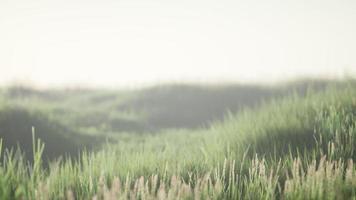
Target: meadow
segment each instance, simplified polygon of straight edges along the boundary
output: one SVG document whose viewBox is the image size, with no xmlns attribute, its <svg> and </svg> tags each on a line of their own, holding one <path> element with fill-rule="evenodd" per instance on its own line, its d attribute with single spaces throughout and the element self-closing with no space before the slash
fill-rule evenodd
<svg viewBox="0 0 356 200">
<path fill-rule="evenodd" d="M 204 199 L 356 199 L 356 168 L 353 163 L 356 158 L 356 82 L 352 80 L 338 81 L 301 81 L 275 86 L 201 86 L 175 85 L 123 91 L 82 89 L 43 91 L 19 87 L 0 89 L 0 133 L 2 138 L 0 152 L 0 199 Z"/>
</svg>

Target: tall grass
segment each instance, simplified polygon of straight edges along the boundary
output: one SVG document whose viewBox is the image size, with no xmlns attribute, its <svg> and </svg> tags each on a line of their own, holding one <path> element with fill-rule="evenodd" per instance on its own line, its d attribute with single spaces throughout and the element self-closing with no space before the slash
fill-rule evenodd
<svg viewBox="0 0 356 200">
<path fill-rule="evenodd" d="M 46 167 L 42 158 L 44 144 L 33 137 L 33 162 L 28 162 L 20 150 L 0 150 L 1 159 L 0 168 L 0 199 L 348 199 L 355 198 L 356 174 L 354 165 L 356 141 L 356 90 L 351 86 L 342 90 L 330 88 L 325 92 L 316 94 L 311 91 L 303 98 L 296 95 L 264 105 L 263 108 L 246 110 L 237 115 L 229 114 L 223 122 L 214 123 L 210 128 L 193 131 L 185 130 L 173 130 L 158 134 L 142 136 L 121 136 L 115 144 L 108 144 L 99 152 L 82 151 L 77 159 L 64 157 L 52 162 Z"/>
</svg>

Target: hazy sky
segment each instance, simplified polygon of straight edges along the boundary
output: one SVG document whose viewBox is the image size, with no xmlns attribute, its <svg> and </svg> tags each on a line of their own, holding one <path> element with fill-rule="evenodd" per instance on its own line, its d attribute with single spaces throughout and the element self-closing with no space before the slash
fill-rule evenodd
<svg viewBox="0 0 356 200">
<path fill-rule="evenodd" d="M 356 74 L 356 0 L 218 0 L 214 1 L 206 0 L 100 0 L 95 1 L 87 0 L 0 0 L 0 84 L 16 81 L 27 81 L 44 86 L 65 84 L 74 85 L 82 84 L 94 86 L 123 86 L 172 81 L 194 81 L 198 82 L 217 81 L 266 81 L 292 78 L 296 76 L 319 76 L 338 77 L 344 74 Z"/>
</svg>

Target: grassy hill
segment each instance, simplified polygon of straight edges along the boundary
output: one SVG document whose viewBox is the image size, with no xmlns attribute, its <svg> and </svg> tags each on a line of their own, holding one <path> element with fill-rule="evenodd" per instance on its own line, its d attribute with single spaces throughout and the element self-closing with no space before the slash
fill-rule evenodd
<svg viewBox="0 0 356 200">
<path fill-rule="evenodd" d="M 257 107 L 263 102 L 297 93 L 301 96 L 305 96 L 308 88 L 317 91 L 323 90 L 327 85 L 342 86 L 342 82 L 320 80 L 316 81 L 306 80 L 287 84 L 283 86 L 233 85 L 205 86 L 201 85 L 186 85 L 182 84 L 158 86 L 139 90 L 123 91 L 108 90 L 78 89 L 37 90 L 20 86 L 1 89 L 0 94 L 0 135 L 5 141 L 4 145 L 8 148 L 20 146 L 26 154 L 32 155 L 31 128 L 35 127 L 37 137 L 41 138 L 47 145 L 43 156 L 52 159 L 64 154 L 77 155 L 79 149 L 86 148 L 100 147 L 103 141 L 116 141 L 116 135 L 124 133 L 156 133 L 166 129 L 197 129 L 210 126 L 211 122 L 222 120 L 228 111 L 236 113 L 247 107 Z"/>
<path fill-rule="evenodd" d="M 16 108 L 7 108 L 0 111 L 0 123 L 1 131 L 0 129 L 1 137 L 5 140 L 3 145 L 9 148 L 14 147 L 12 148 L 20 147 L 28 156 L 32 156 L 32 128 L 35 127 L 33 132 L 36 132 L 36 136 L 40 138 L 48 146 L 43 153 L 44 158 L 53 158 L 63 154 L 70 154 L 74 156 L 79 152 L 81 146 L 90 145 L 89 141 L 82 140 L 84 136 L 80 137 L 79 134 L 73 136 L 72 130 L 54 121 L 49 120 L 47 117 L 40 113 L 32 113 L 22 109 Z M 80 141 L 74 141 L 80 139 Z"/>
<path fill-rule="evenodd" d="M 120 134 L 114 134 L 114 142 L 105 144 L 103 148 L 97 152 L 85 151 L 74 161 L 70 159 L 59 160 L 51 163 L 49 167 L 43 168 L 41 143 L 36 144 L 34 160 L 33 164 L 28 164 L 22 156 L 2 151 L 0 170 L 0 199 L 90 199 L 94 197 L 98 199 L 248 199 L 349 199 L 356 198 L 356 172 L 354 164 L 356 150 L 356 97 L 355 82 L 345 82 L 339 83 L 325 83 L 311 89 L 304 85 L 294 83 L 294 88 L 299 88 L 297 92 L 292 92 L 288 87 L 270 88 L 272 92 L 266 92 L 258 96 L 253 95 L 238 107 L 227 107 L 230 112 L 223 117 L 216 115 L 213 108 L 194 124 L 186 125 L 195 129 L 169 129 L 173 127 L 181 127 L 179 123 L 187 116 L 177 114 L 177 122 L 171 123 L 170 118 L 161 125 L 157 122 L 152 129 L 157 131 L 153 134 L 145 134 L 125 131 Z M 170 109 L 169 104 L 159 104 L 160 99 L 178 106 L 175 113 L 185 113 L 196 108 L 198 112 L 213 105 L 221 109 L 226 107 L 212 103 L 224 98 L 221 88 L 211 90 L 219 90 L 218 95 L 205 94 L 201 88 L 185 88 L 179 85 L 176 96 L 167 95 L 168 91 L 163 87 L 141 91 L 137 94 L 127 92 L 120 98 L 108 90 L 99 95 L 103 98 L 98 98 L 98 93 L 84 91 L 80 96 L 73 95 L 70 99 L 60 100 L 55 105 L 47 102 L 30 108 L 46 113 L 49 120 L 56 120 L 65 126 L 75 127 L 73 120 L 80 114 L 59 121 L 59 116 L 67 116 L 66 111 L 78 109 L 75 105 L 82 104 L 83 112 L 94 113 L 105 107 L 108 112 L 115 101 L 119 113 L 126 113 L 115 117 L 153 122 L 154 116 L 166 116 L 165 111 Z M 192 94 L 200 94 L 202 103 L 194 103 L 187 96 L 178 101 L 179 95 L 188 90 Z M 112 133 L 119 132 L 110 127 L 94 127 Z M 197 125 L 212 119 L 219 119 L 208 126 Z M 98 108 L 88 108 L 94 98 Z M 84 126 L 74 129 L 84 131 L 90 129 Z M 155 109 L 161 108 L 160 114 L 152 114 Z M 20 106 L 17 101 L 8 104 Z M 186 109 L 183 104 L 193 105 Z M 21 100 L 23 107 L 25 101 Z M 206 104 L 204 99 L 209 99 Z M 58 115 L 53 114 L 56 110 Z"/>
</svg>

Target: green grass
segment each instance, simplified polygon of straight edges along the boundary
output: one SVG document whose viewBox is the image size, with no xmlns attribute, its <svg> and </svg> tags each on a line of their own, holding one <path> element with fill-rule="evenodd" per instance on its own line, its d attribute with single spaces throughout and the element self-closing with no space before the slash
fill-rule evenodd
<svg viewBox="0 0 356 200">
<path fill-rule="evenodd" d="M 67 157 L 53 161 L 47 166 L 42 158 L 42 153 L 47 146 L 37 139 L 33 138 L 33 162 L 28 162 L 21 152 L 0 148 L 1 159 L 0 166 L 0 199 L 170 199 L 356 199 L 356 169 L 352 160 L 356 160 L 356 88 L 352 82 L 342 87 L 331 87 L 322 92 L 309 91 L 304 95 L 295 94 L 278 100 L 266 102 L 259 108 L 247 108 L 237 114 L 229 113 L 223 121 L 212 123 L 210 128 L 170 130 L 162 130 L 153 134 L 143 134 L 123 133 L 115 137 L 115 141 L 106 143 L 98 152 L 84 151 L 75 159 Z"/>
</svg>

